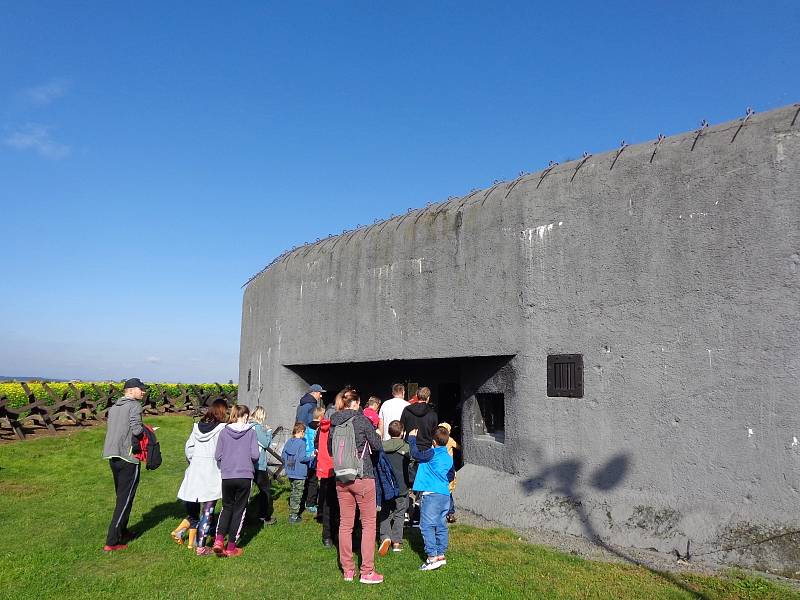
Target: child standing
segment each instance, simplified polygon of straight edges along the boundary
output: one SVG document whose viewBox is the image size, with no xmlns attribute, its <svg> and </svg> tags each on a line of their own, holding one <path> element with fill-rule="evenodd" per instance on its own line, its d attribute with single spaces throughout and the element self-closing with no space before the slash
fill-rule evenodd
<svg viewBox="0 0 800 600">
<path fill-rule="evenodd" d="M 399 420 L 393 420 L 388 426 L 389 440 L 383 441 L 383 450 L 392 467 L 399 492 L 398 496 L 392 500 L 384 501 L 381 507 L 379 528 L 382 541 L 379 550 L 380 556 L 386 556 L 391 545 L 394 552 L 402 551 L 403 526 L 406 511 L 408 507 L 408 498 L 410 450 L 408 445 L 403 439 L 404 429 Z"/>
<path fill-rule="evenodd" d="M 249 409 L 243 405 L 237 405 L 232 408 L 228 424 L 219 435 L 215 456 L 220 469 L 222 481 L 222 509 L 219 516 L 213 550 L 217 556 L 224 557 L 240 556 L 243 551 L 236 546 L 245 519 L 247 503 L 250 495 L 254 473 L 254 464 L 259 460 L 259 452 L 256 434 L 252 425 L 248 423 Z M 236 533 L 231 535 L 231 527 L 236 527 Z M 227 547 L 223 546 L 226 535 L 228 539 Z"/>
<path fill-rule="evenodd" d="M 303 494 L 305 510 L 311 513 L 317 513 L 319 483 L 316 471 L 316 455 L 314 445 L 314 439 L 321 420 L 325 412 L 325 408 L 317 407 L 312 412 L 312 419 L 305 431 L 306 456 L 309 460 L 308 465 L 308 470 Z"/>
<path fill-rule="evenodd" d="M 287 475 L 290 481 L 291 488 L 289 500 L 289 523 L 294 524 L 302 521 L 299 513 L 308 470 L 307 466 L 309 459 L 306 452 L 305 434 L 306 428 L 305 424 L 299 421 L 293 426 L 292 438 L 285 443 L 282 453 L 282 457 Z"/>
<path fill-rule="evenodd" d="M 190 550 L 195 549 L 198 555 L 206 554 L 211 551 L 205 547 L 205 540 L 217 500 L 221 497 L 221 475 L 215 459 L 215 453 L 219 435 L 225 427 L 227 404 L 224 399 L 216 399 L 198 423 L 194 425 L 191 433 L 185 444 L 185 455 L 189 463 L 177 495 L 185 503 L 188 516 L 172 534 L 173 539 L 179 544 L 183 543 L 183 528 L 188 529 L 188 546 Z"/>
<path fill-rule="evenodd" d="M 417 449 L 416 437 L 417 429 L 411 430 L 408 438 L 412 458 L 419 464 L 413 486 L 413 490 L 421 495 L 420 528 L 427 556 L 426 560 L 419 569 L 425 571 L 437 569 L 446 564 L 445 554 L 448 544 L 448 529 L 445 521 L 450 502 L 449 483 L 454 477 L 454 463 L 446 448 L 449 435 L 445 427 L 436 427 L 432 437 L 432 447 L 422 452 Z"/>
<path fill-rule="evenodd" d="M 319 482 L 318 503 L 318 514 L 322 524 L 322 537 L 323 545 L 327 548 L 332 548 L 338 535 L 339 517 L 339 506 L 336 491 L 336 480 L 333 468 L 333 460 L 328 447 L 331 425 L 330 419 L 323 416 L 315 437 L 314 444 L 317 454 L 316 474 Z"/>
<path fill-rule="evenodd" d="M 367 402 L 367 406 L 363 411 L 364 415 L 377 430 L 379 426 L 380 422 L 379 410 L 381 405 L 381 400 L 375 396 L 371 396 Z"/>
<path fill-rule="evenodd" d="M 451 426 L 448 422 L 439 423 L 439 427 L 444 427 L 450 436 L 447 443 L 446 447 L 449 455 L 454 459 L 454 451 L 460 449 L 458 442 L 450 435 L 452 432 Z M 456 522 L 454 501 L 453 494 L 456 484 L 456 476 L 449 484 L 450 498 L 450 504 L 446 518 L 447 523 L 454 523 Z"/>
<path fill-rule="evenodd" d="M 258 519 L 264 525 L 271 525 L 276 523 L 276 519 L 272 518 L 273 510 L 273 502 L 271 490 L 271 482 L 267 464 L 267 450 L 272 442 L 272 430 L 266 426 L 266 411 L 261 405 L 254 409 L 251 419 L 259 447 L 259 457 L 255 475 L 255 483 L 259 490 L 259 494 L 257 499 L 259 512 Z"/>
</svg>

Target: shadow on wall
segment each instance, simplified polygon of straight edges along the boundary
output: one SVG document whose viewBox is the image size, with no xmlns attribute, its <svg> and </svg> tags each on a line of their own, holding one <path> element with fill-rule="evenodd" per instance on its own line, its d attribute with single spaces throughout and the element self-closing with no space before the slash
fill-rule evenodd
<svg viewBox="0 0 800 600">
<path fill-rule="evenodd" d="M 654 569 L 642 563 L 633 557 L 610 545 L 603 540 L 594 525 L 584 505 L 585 490 L 580 483 L 584 464 L 576 460 L 566 460 L 545 468 L 536 475 L 523 481 L 520 485 L 529 496 L 543 489 L 568 500 L 578 516 L 583 528 L 584 536 L 603 549 L 629 563 L 644 568 L 686 592 L 695 598 L 704 599 L 708 597 L 690 588 L 673 574 Z M 631 467 L 631 460 L 629 454 L 621 453 L 613 457 L 589 476 L 589 485 L 591 489 L 603 492 L 610 491 L 623 483 Z"/>
</svg>

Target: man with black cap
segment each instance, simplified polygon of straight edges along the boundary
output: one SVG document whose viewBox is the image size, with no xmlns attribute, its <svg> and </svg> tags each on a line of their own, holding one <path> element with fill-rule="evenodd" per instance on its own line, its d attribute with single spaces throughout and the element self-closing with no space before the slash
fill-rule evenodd
<svg viewBox="0 0 800 600">
<path fill-rule="evenodd" d="M 140 469 L 139 460 L 133 456 L 134 438 L 142 435 L 144 430 L 142 420 L 142 402 L 147 387 L 136 377 L 125 382 L 123 396 L 116 401 L 107 412 L 107 428 L 102 458 L 108 459 L 113 476 L 116 495 L 116 504 L 107 535 L 106 543 L 103 549 L 108 552 L 127 548 L 127 543 L 131 537 L 127 529 L 128 520 L 138 485 Z"/>
<path fill-rule="evenodd" d="M 318 406 L 323 393 L 326 392 L 320 384 L 314 384 L 309 387 L 308 391 L 300 400 L 296 413 L 296 422 L 303 422 L 307 427 L 312 422 L 314 409 Z"/>
</svg>

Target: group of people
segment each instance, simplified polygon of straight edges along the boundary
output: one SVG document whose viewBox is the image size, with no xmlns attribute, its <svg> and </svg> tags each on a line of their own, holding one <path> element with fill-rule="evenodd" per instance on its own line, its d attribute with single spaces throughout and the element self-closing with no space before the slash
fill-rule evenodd
<svg viewBox="0 0 800 600">
<path fill-rule="evenodd" d="M 417 515 L 427 557 L 419 570 L 435 570 L 446 564 L 448 541 L 447 523 L 455 520 L 452 493 L 455 482 L 453 451 L 457 446 L 447 423 L 441 423 L 429 403 L 431 390 L 422 387 L 410 401 L 405 400 L 405 386 L 395 383 L 389 401 L 369 397 L 364 408 L 357 390 L 347 385 L 326 407 L 321 399 L 326 390 L 314 383 L 299 402 L 291 437 L 284 445 L 281 458 L 290 483 L 289 524 L 301 523 L 303 511 L 313 514 L 322 525 L 322 542 L 328 548 L 337 547 L 345 581 L 354 581 L 356 570 L 352 540 L 360 525 L 361 559 L 359 581 L 366 584 L 382 583 L 384 577 L 375 570 L 376 541 L 380 556 L 403 551 L 403 527 Z M 258 490 L 256 502 L 260 524 L 275 524 L 267 452 L 272 442 L 272 430 L 266 426 L 266 411 L 260 406 L 251 411 L 244 405 L 229 406 L 222 400 L 215 400 L 193 427 L 184 447 L 188 466 L 176 496 L 185 503 L 186 516 L 170 534 L 176 543 L 188 546 L 199 555 L 238 556 L 243 552 L 238 544 L 254 482 Z M 146 389 L 139 379 L 132 379 L 125 383 L 124 395 L 110 408 L 103 457 L 108 459 L 113 473 L 117 500 L 104 551 L 122 550 L 132 537 L 126 526 L 139 478 L 140 465 L 131 447 L 133 439 L 143 434 L 140 402 Z M 216 504 L 222 501 L 213 537 L 210 532 Z"/>
</svg>

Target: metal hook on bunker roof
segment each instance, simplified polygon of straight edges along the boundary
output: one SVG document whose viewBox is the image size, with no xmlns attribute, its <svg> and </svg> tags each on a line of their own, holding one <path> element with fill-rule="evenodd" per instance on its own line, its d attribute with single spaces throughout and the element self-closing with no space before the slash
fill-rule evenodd
<svg viewBox="0 0 800 600">
<path fill-rule="evenodd" d="M 626 144 L 625 139 L 621 140 L 620 146 L 617 152 L 613 161 L 612 162 L 609 170 L 613 170 L 614 167 L 617 161 L 622 153 L 628 146 L 628 144 Z"/>
<path fill-rule="evenodd" d="M 695 132 L 696 134 L 690 151 L 693 151 L 699 139 L 707 128 L 709 127 L 709 123 L 704 118 L 700 123 L 698 128 Z"/>
<path fill-rule="evenodd" d="M 579 170 L 585 163 L 588 159 L 592 157 L 592 154 L 586 153 L 588 152 L 583 152 L 582 159 L 576 167 L 570 180 L 570 182 L 572 182 L 577 174 Z"/>
<path fill-rule="evenodd" d="M 456 208 L 456 212 L 462 209 L 465 205 L 467 201 L 480 191 L 478 188 L 471 190 L 471 192 L 463 198 Z"/>
<path fill-rule="evenodd" d="M 541 184 L 545 178 L 553 169 L 560 164 L 556 161 L 551 160 L 548 162 L 548 166 L 542 173 L 536 187 L 538 189 Z"/>
<path fill-rule="evenodd" d="M 402 223 L 413 213 L 415 209 L 410 208 L 404 216 L 399 219 L 394 231 L 396 232 L 399 228 Z"/>
<path fill-rule="evenodd" d="M 654 144 L 654 148 L 649 161 L 652 165 L 652 163 L 656 154 L 661 143 L 665 138 L 664 134 L 659 133 L 656 141 Z"/>
<path fill-rule="evenodd" d="M 744 126 L 748 120 L 754 113 L 753 109 L 748 106 L 746 110 L 746 114 L 740 121 L 739 127 L 736 130 L 732 138 L 731 139 L 730 143 L 733 143 L 741 130 Z"/>
<path fill-rule="evenodd" d="M 506 194 L 505 193 L 504 198 L 507 198 L 509 195 L 517 185 L 527 174 L 523 171 L 521 171 L 517 179 L 516 179 L 508 186 Z"/>
<path fill-rule="evenodd" d="M 480 207 L 481 205 L 482 207 L 486 200 L 492 193 L 501 183 L 500 181 L 496 180 L 493 186 L 485 193 L 480 203 Z"/>
<path fill-rule="evenodd" d="M 794 105 L 797 107 L 797 111 L 795 113 L 790 126 L 794 126 L 796 121 L 797 121 L 798 115 L 800 115 L 800 103 Z"/>
</svg>

